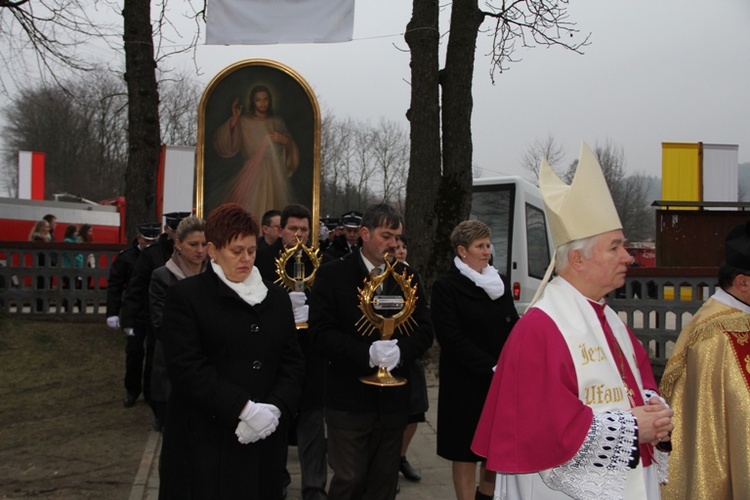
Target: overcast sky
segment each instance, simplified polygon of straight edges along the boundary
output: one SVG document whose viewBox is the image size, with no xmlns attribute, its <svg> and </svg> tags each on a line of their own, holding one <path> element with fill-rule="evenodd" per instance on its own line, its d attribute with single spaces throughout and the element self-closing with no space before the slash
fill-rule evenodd
<svg viewBox="0 0 750 500">
<path fill-rule="evenodd" d="M 515 54 L 523 59 L 490 83 L 489 37 L 479 34 L 474 85 L 474 161 L 482 170 L 482 175 L 507 174 L 526 175 L 519 162 L 532 141 L 552 136 L 566 149 L 565 165 L 577 157 L 582 139 L 593 147 L 608 140 L 624 148 L 628 171 L 661 175 L 661 142 L 701 142 L 739 145 L 739 162 L 750 162 L 750 56 L 750 2 L 746 0 L 630 0 L 575 0 L 568 13 L 582 33 L 591 33 L 591 44 L 582 56 L 559 48 L 523 50 Z M 381 116 L 408 126 L 404 114 L 409 105 L 409 55 L 402 35 L 411 15 L 411 2 L 404 0 L 356 0 L 354 41 L 348 43 L 252 46 L 200 46 L 197 60 L 206 82 L 227 66 L 239 60 L 258 57 L 274 59 L 294 68 L 315 90 L 323 107 L 340 117 L 377 121 Z M 447 33 L 447 15 L 440 30 Z"/>
<path fill-rule="evenodd" d="M 661 142 L 700 142 L 739 145 L 739 162 L 750 162 L 750 56 L 750 0 L 573 0 L 568 14 L 582 34 L 592 34 L 583 56 L 560 48 L 519 50 L 514 57 L 523 59 L 490 83 L 489 36 L 479 34 L 474 81 L 474 163 L 480 167 L 482 176 L 509 174 L 528 176 L 519 163 L 532 141 L 552 136 L 567 151 L 562 167 L 576 159 L 582 139 L 594 147 L 609 140 L 624 149 L 628 171 L 661 176 Z M 383 117 L 409 127 L 404 115 L 409 105 L 409 54 L 402 35 L 412 13 L 410 0 L 356 0 L 354 40 L 346 43 L 237 46 L 198 46 L 196 61 L 205 84 L 226 67 L 245 58 L 271 58 L 292 67 L 313 87 L 323 109 L 343 118 L 377 121 Z M 170 66 L 193 68 L 192 54 L 167 61 Z M 178 14 L 187 4 L 170 1 L 170 19 L 179 22 Z M 103 48 L 94 51 L 91 56 L 112 61 L 112 53 Z M 449 2 L 445 2 L 446 14 L 441 21 L 441 32 L 447 37 Z M 192 35 L 191 23 L 181 25 L 186 35 Z M 115 24 L 122 20 L 113 14 Z"/>
</svg>

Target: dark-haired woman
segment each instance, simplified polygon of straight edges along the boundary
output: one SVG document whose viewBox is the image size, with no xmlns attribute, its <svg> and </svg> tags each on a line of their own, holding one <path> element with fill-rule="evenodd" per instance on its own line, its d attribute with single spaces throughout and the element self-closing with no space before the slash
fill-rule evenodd
<svg viewBox="0 0 750 500">
<path fill-rule="evenodd" d="M 210 263 L 205 272 L 180 281 L 169 288 L 164 307 L 161 333 L 166 363 L 172 386 L 165 423 L 160 472 L 160 499 L 204 498 L 273 500 L 282 498 L 288 426 L 299 404 L 304 373 L 304 359 L 297 340 L 294 318 L 288 294 L 278 286 L 263 280 L 254 265 L 258 224 L 250 214 L 237 204 L 224 204 L 213 210 L 206 220 L 205 234 Z"/>
</svg>

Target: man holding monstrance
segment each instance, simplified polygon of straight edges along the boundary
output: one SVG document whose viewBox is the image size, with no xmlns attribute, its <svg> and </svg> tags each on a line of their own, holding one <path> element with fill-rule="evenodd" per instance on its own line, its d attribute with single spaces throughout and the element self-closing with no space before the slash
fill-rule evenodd
<svg viewBox="0 0 750 500">
<path fill-rule="evenodd" d="M 318 249 L 309 245 L 312 220 L 312 214 L 307 207 L 293 203 L 283 208 L 280 219 L 280 237 L 276 242 L 258 249 L 255 265 L 265 279 L 275 282 L 288 289 L 298 329 L 298 339 L 305 357 L 305 379 L 300 409 L 294 424 L 295 435 L 290 436 L 290 441 L 297 443 L 301 474 L 302 499 L 324 499 L 327 479 L 326 449 L 323 405 L 325 361 L 313 347 L 307 329 L 308 312 L 307 297 L 321 261 Z"/>
<path fill-rule="evenodd" d="M 395 262 L 395 247 L 404 227 L 401 215 L 387 203 L 369 207 L 363 215 L 361 233 L 362 246 L 355 252 L 321 267 L 318 271 L 310 298 L 309 331 L 314 345 L 327 359 L 325 411 L 328 434 L 329 463 L 334 472 L 327 498 L 334 500 L 340 498 L 386 499 L 395 497 L 399 470 L 401 441 L 408 414 L 411 387 L 409 383 L 364 383 L 359 379 L 378 373 L 381 367 L 386 368 L 399 382 L 408 371 L 410 364 L 425 353 L 433 342 L 433 331 L 419 276 L 405 264 Z M 400 314 L 399 327 L 394 324 L 390 339 L 381 341 L 380 325 Z M 411 313 L 404 319 L 404 309 Z M 386 278 L 376 278 L 386 272 Z"/>
<path fill-rule="evenodd" d="M 305 292 L 308 292 L 315 278 L 316 271 L 322 261 L 318 251 L 309 244 L 312 220 L 312 215 L 308 208 L 298 204 L 294 204 L 284 207 L 280 219 L 280 237 L 275 243 L 258 249 L 255 265 L 259 270 L 263 278 L 273 281 L 289 290 L 296 321 L 299 328 L 306 328 L 308 311 Z"/>
</svg>

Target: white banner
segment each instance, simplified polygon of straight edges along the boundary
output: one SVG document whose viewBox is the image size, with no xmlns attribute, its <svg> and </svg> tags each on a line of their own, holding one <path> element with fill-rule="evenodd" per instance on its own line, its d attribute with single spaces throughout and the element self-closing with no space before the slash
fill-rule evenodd
<svg viewBox="0 0 750 500">
<path fill-rule="evenodd" d="M 343 42 L 352 40 L 355 0 L 208 0 L 207 11 L 206 45 L 233 45 L 254 44 Z"/>
<path fill-rule="evenodd" d="M 160 166 L 163 170 L 163 181 L 161 185 L 161 202 L 160 213 L 181 212 L 192 211 L 195 206 L 193 197 L 195 184 L 194 180 L 195 170 L 195 147 L 161 146 L 164 148 Z"/>
</svg>

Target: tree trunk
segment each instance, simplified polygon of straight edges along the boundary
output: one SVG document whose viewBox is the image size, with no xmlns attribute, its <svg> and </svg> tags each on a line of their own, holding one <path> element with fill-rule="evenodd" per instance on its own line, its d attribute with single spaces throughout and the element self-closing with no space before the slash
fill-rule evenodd
<svg viewBox="0 0 750 500">
<path fill-rule="evenodd" d="M 434 211 L 437 217 L 437 228 L 434 236 L 432 256 L 426 268 L 437 270 L 438 275 L 448 269 L 453 256 L 449 241 L 450 233 L 458 223 L 468 218 L 471 206 L 473 149 L 471 127 L 471 121 L 473 108 L 472 87 L 477 33 L 484 17 L 478 8 L 476 0 L 454 0 L 452 6 L 450 32 L 446 55 L 445 67 L 441 72 L 440 81 L 442 89 L 442 135 L 443 169 L 438 196 L 435 202 Z"/>
<path fill-rule="evenodd" d="M 438 222 L 434 209 L 434 202 L 438 195 L 441 171 L 440 132 L 439 79 L 439 5 L 437 0 L 413 0 L 412 18 L 408 24 L 405 39 L 411 50 L 411 104 L 406 116 L 410 122 L 410 162 L 406 193 L 405 228 L 409 236 L 409 261 L 426 278 L 432 274 L 427 266 L 433 247 L 433 240 Z M 431 286 L 425 282 L 428 293 Z"/>
<path fill-rule="evenodd" d="M 127 204 L 126 217 L 127 233 L 129 237 L 134 237 L 138 223 L 161 220 L 161 216 L 156 209 L 156 183 L 161 143 L 160 136 L 158 105 L 159 101 L 156 74 L 150 13 L 150 0 L 126 0 L 123 4 L 125 63 L 125 77 L 128 93 L 128 155 L 125 194 Z"/>
</svg>

